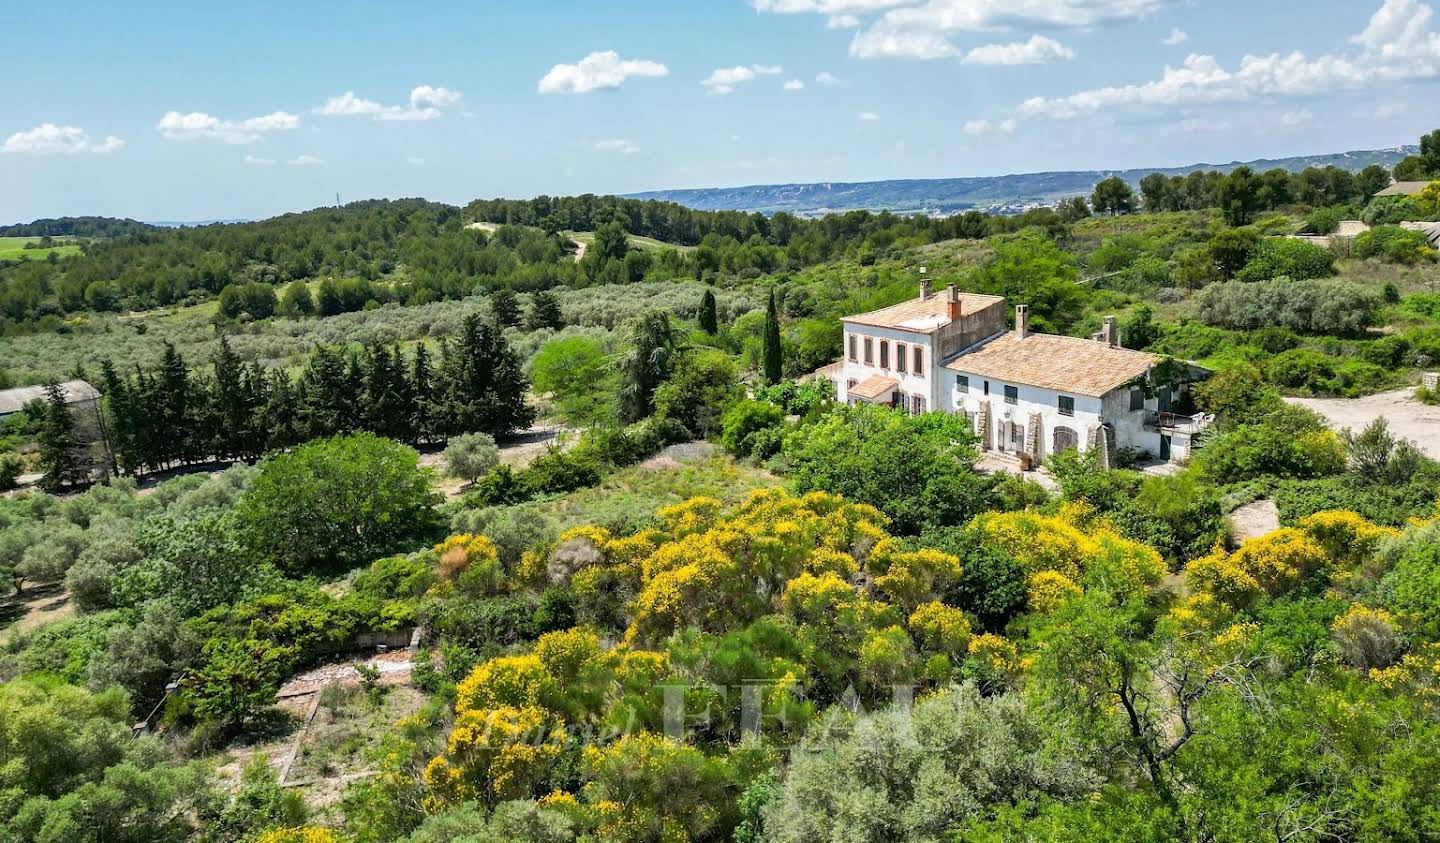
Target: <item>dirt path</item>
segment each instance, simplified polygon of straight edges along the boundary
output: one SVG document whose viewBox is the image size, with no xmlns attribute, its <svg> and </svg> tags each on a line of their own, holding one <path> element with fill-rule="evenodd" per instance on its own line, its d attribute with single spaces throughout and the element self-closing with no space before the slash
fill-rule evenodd
<svg viewBox="0 0 1440 843">
<path fill-rule="evenodd" d="M 1280 527 L 1278 508 L 1272 500 L 1264 499 L 1237 508 L 1227 516 L 1230 534 L 1233 541 L 1237 545 L 1245 541 L 1265 535 Z"/>
<path fill-rule="evenodd" d="M 561 425 L 533 427 L 499 443 L 501 463 L 517 470 L 525 467 L 536 458 L 544 454 L 549 447 L 559 441 L 562 434 L 571 433 L 573 429 Z M 435 468 L 440 491 L 450 500 L 463 494 L 465 485 L 464 481 L 444 475 L 443 451 L 421 453 L 420 461 L 421 465 Z M 568 444 L 573 444 L 573 436 Z"/>
<path fill-rule="evenodd" d="M 1430 457 L 1440 459 L 1440 406 L 1428 406 L 1414 399 L 1412 388 L 1352 399 L 1287 398 L 1290 403 L 1309 408 L 1321 414 L 1337 430 L 1348 427 L 1358 432 L 1375 419 L 1382 417 L 1388 421 L 1391 433 L 1398 437 L 1411 440 Z"/>
<path fill-rule="evenodd" d="M 29 586 L 21 595 L 8 598 L 0 602 L 0 625 L 11 624 L 0 630 L 0 643 L 6 642 L 15 636 L 22 635 L 49 623 L 74 617 L 75 611 L 69 595 L 59 583 Z"/>
</svg>

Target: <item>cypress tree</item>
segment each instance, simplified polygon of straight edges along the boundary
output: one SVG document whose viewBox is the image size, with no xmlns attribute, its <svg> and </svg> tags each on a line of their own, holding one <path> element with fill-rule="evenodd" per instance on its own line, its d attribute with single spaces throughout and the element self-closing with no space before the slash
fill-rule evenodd
<svg viewBox="0 0 1440 843">
<path fill-rule="evenodd" d="M 775 295 L 773 287 L 768 297 L 763 338 L 763 376 L 766 383 L 772 385 L 778 383 L 782 377 L 782 366 L 781 343 Z"/>
<path fill-rule="evenodd" d="M 161 423 L 157 430 L 158 440 L 155 444 L 156 453 L 162 463 L 187 462 L 194 458 L 193 431 L 198 427 L 192 400 L 190 375 L 183 358 L 173 345 L 167 341 L 164 346 L 159 377 L 153 383 L 154 388 L 151 393 L 153 403 L 147 401 L 146 411 L 158 414 Z"/>
<path fill-rule="evenodd" d="M 241 361 L 228 342 L 226 337 L 222 334 L 214 360 L 214 385 L 212 394 L 215 416 L 213 421 L 215 426 L 214 454 L 222 458 L 233 458 L 246 450 L 247 432 L 253 422 L 251 409 L 248 405 Z"/>
<path fill-rule="evenodd" d="M 707 288 L 702 295 L 698 316 L 699 326 L 702 331 L 712 335 L 718 333 L 718 320 L 716 299 L 712 289 Z"/>
<path fill-rule="evenodd" d="M 413 397 L 411 423 L 414 439 L 420 442 L 432 442 L 440 435 L 435 378 L 427 345 L 423 341 L 417 344 L 411 369 L 410 386 Z"/>
</svg>

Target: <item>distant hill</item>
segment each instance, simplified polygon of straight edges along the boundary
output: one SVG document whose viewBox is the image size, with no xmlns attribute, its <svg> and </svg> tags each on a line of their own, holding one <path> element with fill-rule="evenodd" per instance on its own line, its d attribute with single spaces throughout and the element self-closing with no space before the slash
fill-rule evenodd
<svg viewBox="0 0 1440 843">
<path fill-rule="evenodd" d="M 200 227 L 218 224 L 241 224 L 255 221 L 248 218 L 234 218 L 230 219 L 223 219 L 188 221 L 149 221 L 146 225 L 159 228 L 183 228 Z"/>
<path fill-rule="evenodd" d="M 1069 196 L 1089 194 L 1098 181 L 1117 175 L 1134 185 L 1154 171 L 1173 176 L 1207 169 L 1226 172 L 1245 164 L 1260 172 L 1277 167 L 1296 172 L 1309 167 L 1337 166 L 1354 172 L 1374 163 L 1389 168 L 1419 149 L 1413 145 L 1394 148 L 1219 164 L 1194 164 L 1180 167 L 1119 170 L 1063 171 L 948 179 L 918 179 L 849 183 L 758 185 L 740 187 L 667 190 L 629 194 L 630 198 L 671 201 L 700 210 L 733 210 L 771 213 L 784 211 L 804 216 L 859 209 L 948 214 L 974 209 L 1003 212 L 1017 212 Z"/>
<path fill-rule="evenodd" d="M 112 238 L 152 230 L 154 226 L 131 219 L 90 216 L 46 219 L 0 227 L 0 237 L 79 237 Z"/>
</svg>

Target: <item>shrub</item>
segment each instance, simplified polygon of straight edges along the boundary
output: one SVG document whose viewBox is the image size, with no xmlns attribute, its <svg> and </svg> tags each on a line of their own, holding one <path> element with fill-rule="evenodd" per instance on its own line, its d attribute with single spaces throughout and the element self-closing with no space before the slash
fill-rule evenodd
<svg viewBox="0 0 1440 843">
<path fill-rule="evenodd" d="M 18 479 L 23 470 L 23 461 L 19 454 L 9 453 L 0 454 L 0 491 L 5 491 L 17 488 L 18 484 Z"/>
<path fill-rule="evenodd" d="M 1279 386 L 1316 392 L 1324 392 L 1332 390 L 1335 373 L 1335 359 L 1318 351 L 1297 348 L 1277 355 L 1265 367 L 1268 380 Z"/>
<path fill-rule="evenodd" d="M 1334 252 L 1301 239 L 1282 237 L 1272 237 L 1261 240 L 1245 265 L 1235 276 L 1236 280 L 1246 282 L 1263 281 L 1283 277 L 1299 280 L 1305 280 L 1326 277 L 1334 274 Z"/>
<path fill-rule="evenodd" d="M 746 399 L 735 403 L 726 413 L 722 420 L 721 444 L 726 450 L 739 457 L 754 456 L 761 459 L 769 458 L 777 450 L 775 437 L 763 435 L 768 431 L 780 428 L 784 419 L 784 410 L 771 402 Z"/>
<path fill-rule="evenodd" d="M 990 481 L 975 473 L 974 435 L 963 416 L 935 413 L 912 417 L 888 408 L 863 405 L 839 410 L 810 425 L 805 425 L 787 432 L 780 457 L 786 477 L 799 492 L 826 491 L 879 508 L 893 519 L 897 532 L 915 535 L 925 526 L 959 525 L 981 510 Z"/>
<path fill-rule="evenodd" d="M 1199 318 L 1206 324 L 1237 330 L 1254 330 L 1273 325 L 1282 326 L 1299 333 L 1345 336 L 1358 334 L 1374 322 L 1384 301 L 1378 292 L 1358 284 L 1335 280 L 1288 280 L 1282 278 L 1252 283 L 1214 284 L 1201 291 L 1196 298 Z"/>
<path fill-rule="evenodd" d="M 494 438 L 487 433 L 470 433 L 451 438 L 442 456 L 450 476 L 465 480 L 472 485 L 491 471 L 499 464 L 499 450 Z"/>
<path fill-rule="evenodd" d="M 1351 246 L 1351 255 L 1358 258 L 1377 258 L 1388 262 L 1409 265 L 1434 259 L 1437 254 L 1424 233 L 1405 229 L 1395 226 L 1378 226 L 1356 237 Z"/>
<path fill-rule="evenodd" d="M 1340 206 L 1333 206 L 1314 209 L 1305 217 L 1305 230 L 1317 235 L 1326 235 L 1331 234 L 1337 230 L 1341 221 L 1345 219 L 1348 209 Z"/>
</svg>

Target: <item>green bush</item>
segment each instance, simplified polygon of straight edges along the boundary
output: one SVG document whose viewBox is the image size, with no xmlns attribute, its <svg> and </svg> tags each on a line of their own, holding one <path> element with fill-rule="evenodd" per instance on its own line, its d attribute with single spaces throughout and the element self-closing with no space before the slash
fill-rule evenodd
<svg viewBox="0 0 1440 843">
<path fill-rule="evenodd" d="M 1205 324 L 1236 330 L 1255 330 L 1274 325 L 1282 326 L 1300 334 L 1343 336 L 1358 335 L 1375 322 L 1384 300 L 1377 291 L 1358 284 L 1336 280 L 1290 280 L 1281 278 L 1251 283 L 1234 282 L 1210 285 L 1196 296 L 1199 317 Z"/>
<path fill-rule="evenodd" d="M 1351 255 L 1357 258 L 1376 258 L 1389 262 L 1410 265 L 1435 259 L 1436 252 L 1423 232 L 1405 230 L 1397 226 L 1378 226 L 1355 237 L 1351 245 Z"/>
<path fill-rule="evenodd" d="M 1264 281 L 1284 277 L 1296 280 L 1304 280 L 1320 278 L 1335 274 L 1333 252 L 1304 240 L 1284 237 L 1263 238 L 1244 267 L 1235 276 L 1236 280 L 1244 282 Z"/>
<path fill-rule="evenodd" d="M 1267 379 L 1278 386 L 1314 392 L 1328 392 L 1333 388 L 1335 375 L 1335 359 L 1323 353 L 1309 349 L 1299 348 L 1281 353 L 1268 362 L 1265 368 Z"/>
<path fill-rule="evenodd" d="M 23 470 L 24 464 L 19 454 L 11 453 L 2 453 L 0 457 L 0 491 L 8 491 L 18 487 L 18 479 Z"/>
<path fill-rule="evenodd" d="M 1270 476 L 1285 478 L 1311 478 L 1340 474 L 1345 468 L 1346 454 L 1339 440 L 1316 414 L 1306 409 L 1282 404 L 1257 421 L 1233 426 L 1206 442 L 1195 460 L 1204 478 L 1218 485 Z"/>
<path fill-rule="evenodd" d="M 774 437 L 763 435 L 768 431 L 780 429 L 784 421 L 784 412 L 781 407 L 767 401 L 745 399 L 735 403 L 725 415 L 722 421 L 721 445 L 728 451 L 738 457 L 755 456 L 762 459 L 772 456 L 776 452 Z"/>
<path fill-rule="evenodd" d="M 1305 217 L 1305 230 L 1317 235 L 1326 235 L 1334 233 L 1339 227 L 1340 222 L 1347 218 L 1348 208 L 1335 206 L 1314 209 Z"/>
<path fill-rule="evenodd" d="M 913 417 L 896 410 L 870 405 L 840 408 L 813 424 L 804 425 L 787 432 L 777 465 L 798 492 L 825 491 L 877 507 L 891 517 L 896 533 L 914 535 L 927 526 L 962 525 L 982 509 L 991 481 L 975 473 L 974 435 L 964 417 L 936 412 Z"/>
</svg>

